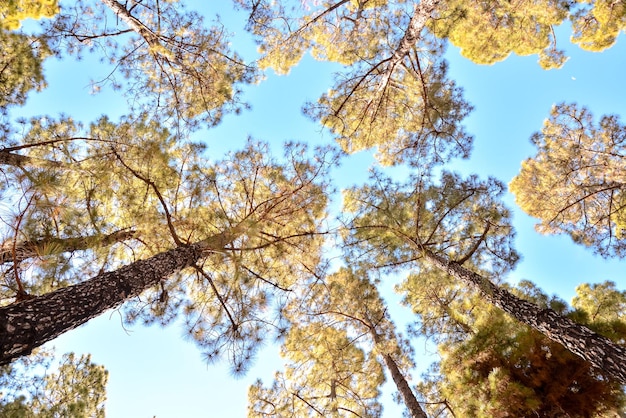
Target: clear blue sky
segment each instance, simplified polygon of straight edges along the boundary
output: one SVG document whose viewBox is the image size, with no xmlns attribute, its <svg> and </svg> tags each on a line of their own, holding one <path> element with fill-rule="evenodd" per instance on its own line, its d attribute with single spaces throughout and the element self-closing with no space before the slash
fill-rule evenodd
<svg viewBox="0 0 626 418">
<path fill-rule="evenodd" d="M 476 137 L 471 160 L 455 163 L 454 168 L 463 172 L 497 177 L 507 184 L 518 171 L 522 160 L 535 153 L 528 139 L 532 133 L 540 129 L 553 104 L 563 101 L 571 101 L 586 105 L 598 116 L 608 113 L 618 113 L 626 121 L 626 84 L 623 77 L 626 64 L 626 42 L 622 34 L 616 46 L 602 53 L 584 52 L 568 43 L 568 28 L 560 28 L 557 33 L 559 44 L 571 58 L 561 70 L 544 71 L 536 64 L 536 57 L 513 57 L 492 66 L 478 66 L 461 57 L 455 48 L 449 48 L 450 75 L 466 91 L 466 99 L 476 107 L 466 122 L 467 128 Z M 107 367 L 110 373 L 108 389 L 107 416 L 111 418 L 144 417 L 172 418 L 185 417 L 245 417 L 248 384 L 260 377 L 267 383 L 281 363 L 276 347 L 269 345 L 259 355 L 254 366 L 244 378 L 236 380 L 229 374 L 227 365 L 206 365 L 193 343 L 183 340 L 181 328 L 175 325 L 165 328 L 135 326 L 125 331 L 118 312 L 110 312 L 57 339 L 54 343 L 59 352 L 92 353 L 92 360 Z M 236 148 L 244 143 L 248 135 L 280 145 L 282 141 L 295 139 L 317 144 L 330 142 L 330 136 L 300 114 L 301 105 L 307 100 L 314 100 L 330 86 L 332 65 L 317 62 L 308 57 L 285 78 L 269 74 L 263 83 L 247 88 L 245 99 L 252 104 L 252 110 L 239 116 L 229 116 L 218 128 L 201 133 L 198 138 L 206 139 L 210 151 L 218 159 L 227 148 Z M 529 279 L 540 285 L 547 293 L 556 294 L 569 301 L 577 284 L 614 279 L 622 290 L 626 288 L 624 262 L 602 260 L 584 248 L 572 245 L 568 237 L 540 236 L 533 230 L 534 221 L 515 209 L 515 224 L 517 231 L 517 247 L 523 258 L 509 280 Z M 89 95 L 89 80 L 106 74 L 93 61 L 87 60 L 77 64 L 70 58 L 60 61 L 49 61 L 46 66 L 46 74 L 50 87 L 42 93 L 32 95 L 23 113 L 30 114 L 53 114 L 64 113 L 88 122 L 103 114 L 119 117 L 119 98 L 109 90 L 94 96 Z M 208 16 L 218 11 L 227 28 L 235 33 L 233 48 L 251 55 L 255 51 L 249 35 L 242 30 L 244 20 L 230 9 L 231 1 L 196 2 Z M 371 156 L 365 153 L 346 160 L 336 176 L 340 186 L 367 179 L 367 168 L 372 162 Z M 400 416 L 397 407 L 386 400 L 384 417 Z M 420 341 L 415 347 L 418 361 L 425 345 Z M 512 196 L 506 196 L 510 207 L 514 207 Z"/>
</svg>

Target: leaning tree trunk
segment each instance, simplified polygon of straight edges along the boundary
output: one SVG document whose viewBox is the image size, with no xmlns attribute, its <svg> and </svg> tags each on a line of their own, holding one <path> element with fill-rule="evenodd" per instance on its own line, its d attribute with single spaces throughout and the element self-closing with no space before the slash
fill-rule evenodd
<svg viewBox="0 0 626 418">
<path fill-rule="evenodd" d="M 11 166 L 21 168 L 29 167 L 34 168 L 61 168 L 65 165 L 60 162 L 49 160 L 36 158 L 11 152 L 6 149 L 0 149 L 0 165 Z"/>
<path fill-rule="evenodd" d="M 384 362 L 408 410 L 411 418 L 427 418 L 427 415 L 421 407 L 415 395 L 405 377 L 401 371 L 393 357 L 387 352 L 381 353 Z M 375 330 L 375 325 L 368 321 L 369 330 L 375 344 L 380 344 L 383 337 Z"/>
<path fill-rule="evenodd" d="M 30 354 L 32 350 L 68 331 L 77 327 L 108 310 L 118 306 L 128 299 L 136 296 L 173 274 L 193 265 L 209 253 L 222 250 L 238 236 L 240 228 L 236 227 L 231 230 L 191 245 L 179 247 L 133 263 L 114 271 L 103 273 L 81 283 L 56 290 L 44 295 L 0 308 L 0 365 L 7 364 L 15 358 Z"/>
<path fill-rule="evenodd" d="M 400 394 L 401 395 L 408 410 L 411 418 L 427 418 L 426 412 L 424 412 L 404 376 L 390 354 L 386 353 L 383 356 L 384 363 L 389 371 L 394 382 Z"/>
<path fill-rule="evenodd" d="M 431 19 L 436 8 L 440 0 L 422 0 L 420 3 L 415 5 L 413 14 L 403 36 L 398 45 L 386 62 L 379 82 L 378 93 L 382 92 L 388 84 L 391 77 L 399 63 L 410 53 L 419 39 L 421 32 L 425 27 L 427 22 Z"/>
<path fill-rule="evenodd" d="M 476 287 L 488 301 L 523 323 L 539 331 L 552 340 L 562 344 L 565 348 L 587 361 L 595 367 L 603 371 L 609 376 L 626 385 L 626 348 L 561 315 L 549 308 L 541 308 L 534 304 L 516 296 L 476 273 L 427 249 L 423 249 L 421 254 L 436 267 L 446 272 L 452 276 Z"/>
<path fill-rule="evenodd" d="M 145 26 L 140 20 L 133 16 L 128 8 L 123 4 L 115 0 L 100 0 L 107 6 L 123 21 L 127 24 L 129 28 L 141 36 L 152 48 L 160 45 L 159 42 L 158 35 Z"/>
</svg>

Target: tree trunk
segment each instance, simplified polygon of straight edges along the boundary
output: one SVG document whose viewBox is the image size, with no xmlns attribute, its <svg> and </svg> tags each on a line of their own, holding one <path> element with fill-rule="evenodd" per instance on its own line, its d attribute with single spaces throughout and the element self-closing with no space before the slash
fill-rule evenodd
<svg viewBox="0 0 626 418">
<path fill-rule="evenodd" d="M 390 354 L 386 353 L 382 355 L 384 362 L 391 375 L 394 382 L 403 399 L 405 404 L 409 411 L 411 418 L 427 418 L 426 414 L 421 407 L 408 383 Z"/>
<path fill-rule="evenodd" d="M 30 241 L 20 241 L 15 243 L 10 240 L 5 241 L 0 247 L 0 264 L 8 263 L 12 262 L 17 264 L 27 259 L 42 256 L 90 249 L 98 246 L 109 245 L 127 240 L 133 238 L 135 231 L 131 230 L 119 230 L 107 235 L 95 235 L 83 237 L 63 238 L 46 238 Z"/>
<path fill-rule="evenodd" d="M 379 82 L 378 89 L 379 93 L 385 89 L 396 67 L 409 53 L 414 47 L 419 38 L 421 32 L 424 28 L 429 19 L 431 19 L 439 0 L 423 0 L 414 6 L 414 11 L 408 26 L 401 40 L 386 64 Z"/>
<path fill-rule="evenodd" d="M 152 47 L 157 47 L 160 45 L 158 35 L 153 32 L 143 24 L 140 20 L 133 16 L 127 8 L 122 4 L 115 0 L 100 0 L 108 7 L 123 21 L 128 25 L 128 27 L 139 35 Z"/>
<path fill-rule="evenodd" d="M 419 38 L 421 32 L 424 28 L 426 24 L 431 18 L 440 0 L 423 0 L 414 6 L 414 12 L 403 37 L 393 54 L 392 66 L 394 66 L 410 52 Z"/>
<path fill-rule="evenodd" d="M 54 161 L 36 158 L 31 157 L 11 152 L 5 149 L 0 149 L 0 165 L 4 165 L 22 168 L 26 167 L 41 168 L 60 168 L 64 166 L 63 163 Z"/>
<path fill-rule="evenodd" d="M 133 263 L 114 271 L 100 274 L 81 283 L 63 288 L 35 298 L 6 306 L 0 308 L 0 365 L 6 365 L 15 358 L 29 354 L 34 349 L 66 332 L 79 326 L 110 309 L 117 307 L 130 298 L 134 297 L 163 280 L 187 267 L 191 266 L 210 253 L 222 250 L 241 233 L 241 228 L 237 226 L 229 231 L 215 235 L 192 245 L 179 247 Z"/>
<path fill-rule="evenodd" d="M 487 279 L 474 272 L 427 249 L 422 249 L 422 255 L 434 265 L 454 277 L 476 287 L 488 301 L 523 323 L 539 331 L 552 340 L 561 344 L 570 351 L 588 362 L 622 384 L 626 384 L 626 348 L 559 314 L 554 310 L 547 308 L 543 309 L 532 303 L 516 296 L 506 290 L 495 285 Z"/>
<path fill-rule="evenodd" d="M 397 389 L 400 393 L 407 408 L 410 414 L 411 418 L 427 418 L 426 414 L 421 407 L 407 381 L 392 356 L 387 352 L 382 352 L 381 354 L 384 362 L 392 377 Z M 383 337 L 376 331 L 375 326 L 371 321 L 367 320 L 368 325 L 370 332 L 375 344 L 380 344 Z"/>
</svg>

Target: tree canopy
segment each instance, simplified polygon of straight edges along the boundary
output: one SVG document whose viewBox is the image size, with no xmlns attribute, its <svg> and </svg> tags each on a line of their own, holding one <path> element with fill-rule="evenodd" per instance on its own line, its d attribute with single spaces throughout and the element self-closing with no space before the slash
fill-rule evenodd
<svg viewBox="0 0 626 418">
<path fill-rule="evenodd" d="M 77 356 L 73 353 L 64 354 L 54 370 L 49 363 L 52 353 L 41 351 L 28 358 L 22 358 L 14 364 L 0 368 L 0 384 L 2 388 L 0 395 L 0 411 L 3 417 L 18 418 L 49 418 L 62 416 L 76 418 L 89 416 L 100 418 L 105 416 L 104 403 L 106 399 L 105 387 L 108 379 L 108 373 L 104 367 L 93 363 L 89 355 Z M 43 368 L 44 374 L 42 375 L 38 368 Z"/>
<path fill-rule="evenodd" d="M 269 381 L 259 379 L 248 389 L 249 417 L 382 417 L 387 406 L 384 395 L 390 385 L 407 416 L 552 416 L 597 417 L 624 413 L 626 374 L 626 291 L 610 278 L 592 277 L 577 286 L 571 305 L 513 274 L 522 256 L 516 248 L 515 218 L 507 203 L 505 179 L 458 171 L 478 140 L 467 121 L 474 108 L 450 70 L 448 44 L 477 64 L 494 64 L 512 55 L 538 55 L 542 68 L 562 68 L 567 58 L 557 40 L 556 27 L 569 20 L 572 42 L 595 52 L 611 47 L 625 26 L 626 6 L 617 1 L 520 1 L 234 0 L 245 34 L 182 1 L 83 0 L 75 2 L 10 2 L 0 7 L 0 109 L 3 121 L 0 150 L 0 274 L 0 413 L 11 417 L 103 416 L 108 372 L 86 355 L 66 354 L 42 377 L 36 377 L 49 358 L 46 344 L 108 311 L 118 310 L 124 326 L 177 323 L 202 352 L 203 362 L 226 360 L 235 376 L 243 376 L 267 341 L 279 346 L 284 365 Z M 521 209 L 539 220 L 540 233 L 563 233 L 606 258 L 623 259 L 626 216 L 623 192 L 625 129 L 617 114 L 594 120 L 590 106 L 556 104 L 541 131 L 530 138 L 537 155 L 527 159 L 509 187 Z M 290 77 L 308 56 L 332 64 L 334 79 L 315 96 L 303 98 L 301 113 L 334 143 L 313 146 L 294 138 L 256 138 L 254 123 L 246 142 L 222 153 L 213 143 L 217 126 L 249 110 L 257 85 L 272 74 Z M 83 59 L 90 61 L 91 93 L 120 92 L 115 107 L 106 101 L 86 118 L 65 114 L 62 104 L 35 116 L 28 113 L 29 101 L 47 87 L 49 64 L 65 68 Z M 366 151 L 373 157 L 368 176 L 349 170 L 356 153 Z M 255 56 L 237 41 L 247 36 L 259 46 Z M 422 342 L 439 356 L 432 363 L 416 347 Z M 353 182 L 336 191 L 347 172 Z M 240 143 L 228 134 L 219 141 Z"/>
<path fill-rule="evenodd" d="M 602 255 L 623 257 L 625 249 L 624 234 L 626 230 L 626 215 L 625 186 L 623 169 L 626 156 L 626 129 L 615 115 L 601 117 L 600 123 L 594 123 L 593 116 L 588 109 L 574 104 L 561 104 L 554 107 L 541 132 L 534 135 L 531 140 L 537 148 L 537 154 L 523 162 L 520 174 L 512 181 L 510 186 L 520 207 L 529 214 L 541 220 L 537 227 L 543 233 L 568 233 L 576 243 L 588 246 Z"/>
<path fill-rule="evenodd" d="M 430 372 L 419 388 L 425 393 L 433 393 L 448 400 L 451 408 L 457 415 L 483 417 L 515 415 L 520 416 L 608 416 L 621 410 L 624 402 L 624 395 L 619 386 L 612 383 L 581 359 L 564 350 L 562 346 L 551 341 L 538 332 L 520 324 L 485 302 L 478 294 L 453 283 L 431 280 L 425 281 L 421 274 L 411 277 L 404 286 L 407 301 L 421 318 L 429 333 L 444 329 L 449 331 L 438 336 L 441 359 Z M 512 291 L 524 298 L 574 317 L 595 328 L 602 323 L 600 314 L 597 325 L 579 301 L 584 291 L 587 297 L 594 297 L 589 285 L 581 285 L 577 291 L 579 295 L 571 308 L 563 301 L 546 295 L 530 282 L 524 280 Z M 616 321 L 604 329 L 605 334 L 619 341 L 624 324 Z M 620 293 L 607 283 L 597 287 L 599 297 L 620 298 Z M 434 415 L 443 408 L 434 406 L 429 409 Z"/>
<path fill-rule="evenodd" d="M 7 1 L 0 5 L 0 28 L 10 30 L 19 29 L 23 20 L 28 19 L 35 19 L 48 18 L 52 17 L 59 12 L 58 0 L 22 0 L 20 1 Z"/>
</svg>

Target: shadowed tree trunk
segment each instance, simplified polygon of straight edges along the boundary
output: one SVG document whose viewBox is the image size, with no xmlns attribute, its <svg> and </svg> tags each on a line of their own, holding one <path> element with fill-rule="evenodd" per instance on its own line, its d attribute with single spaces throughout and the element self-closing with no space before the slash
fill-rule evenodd
<svg viewBox="0 0 626 418">
<path fill-rule="evenodd" d="M 405 377 L 392 355 L 388 352 L 382 352 L 381 354 L 383 361 L 393 380 L 402 398 L 411 418 L 427 418 L 427 415 L 421 407 L 414 393 Z M 375 343 L 376 344 L 380 344 L 383 337 L 376 331 L 376 325 L 369 320 L 363 322 L 366 323 L 369 329 L 370 334 Z"/>
<path fill-rule="evenodd" d="M 220 251 L 235 240 L 242 230 L 239 225 L 229 230 L 188 246 L 182 246 L 133 263 L 114 271 L 103 273 L 81 283 L 63 288 L 35 298 L 6 306 L 0 308 L 0 365 L 7 364 L 18 357 L 30 354 L 32 350 L 68 331 L 77 327 L 108 310 L 118 306 L 128 299 L 136 296 L 173 274 L 193 265 L 211 252 Z"/>
<path fill-rule="evenodd" d="M 420 251 L 428 261 L 438 268 L 455 278 L 463 281 L 477 288 L 488 301 L 523 323 L 539 331 L 552 340 L 561 344 L 570 351 L 579 356 L 621 383 L 626 385 L 626 348 L 561 315 L 549 308 L 541 308 L 534 304 L 518 297 L 504 289 L 495 285 L 485 278 L 476 273 L 425 248 Z"/>
</svg>

